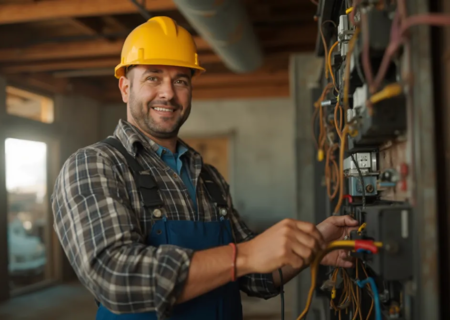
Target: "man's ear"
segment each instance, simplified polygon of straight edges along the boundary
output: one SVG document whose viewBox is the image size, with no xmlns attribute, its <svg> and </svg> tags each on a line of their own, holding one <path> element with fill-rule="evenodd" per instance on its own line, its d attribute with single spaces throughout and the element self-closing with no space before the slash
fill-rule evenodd
<svg viewBox="0 0 450 320">
<path fill-rule="evenodd" d="M 122 99 L 124 103 L 128 103 L 130 94 L 131 86 L 130 80 L 127 78 L 123 76 L 119 78 L 119 83 L 118 85 L 121 93 Z"/>
</svg>

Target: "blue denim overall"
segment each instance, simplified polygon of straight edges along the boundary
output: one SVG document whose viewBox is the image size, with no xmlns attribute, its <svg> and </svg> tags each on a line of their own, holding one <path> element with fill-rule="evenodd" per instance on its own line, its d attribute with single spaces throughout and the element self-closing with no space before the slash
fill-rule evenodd
<svg viewBox="0 0 450 320">
<path fill-rule="evenodd" d="M 230 221 L 222 216 L 219 221 L 206 222 L 198 221 L 189 221 L 169 220 L 164 217 L 154 222 L 151 232 L 147 239 L 147 244 L 156 247 L 160 245 L 169 244 L 191 249 L 196 250 L 202 250 L 228 244 L 233 241 Z M 229 282 L 227 284 L 191 300 L 174 306 L 170 320 L 242 320 L 242 310 L 239 287 L 237 282 Z M 100 304 L 97 314 L 96 320 L 157 320 L 156 312 L 124 314 L 116 315 Z M 218 198 L 218 193 L 216 188 L 210 184 L 206 186 L 211 198 Z M 117 145 L 115 142 L 114 146 L 122 152 Z M 126 155 L 129 165 L 131 160 Z M 219 200 L 219 204 L 224 204 L 224 202 Z M 206 178 L 210 183 L 213 180 Z"/>
</svg>

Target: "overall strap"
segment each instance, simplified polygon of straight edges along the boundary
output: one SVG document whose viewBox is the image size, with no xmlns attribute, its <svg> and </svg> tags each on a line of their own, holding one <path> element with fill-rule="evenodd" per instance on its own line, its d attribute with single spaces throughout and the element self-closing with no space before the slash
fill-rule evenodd
<svg viewBox="0 0 450 320">
<path fill-rule="evenodd" d="M 141 194 L 144 207 L 149 207 L 162 206 L 163 202 L 160 196 L 158 191 L 158 187 L 151 173 L 146 171 L 137 161 L 137 160 L 130 155 L 119 140 L 110 137 L 102 141 L 103 142 L 111 146 L 120 152 L 124 156 L 131 171 L 138 189 Z"/>
<path fill-rule="evenodd" d="M 200 175 L 205 184 L 205 187 L 210 198 L 218 207 L 228 207 L 228 204 L 223 194 L 219 185 L 213 180 L 210 172 L 207 166 L 203 166 Z"/>
</svg>

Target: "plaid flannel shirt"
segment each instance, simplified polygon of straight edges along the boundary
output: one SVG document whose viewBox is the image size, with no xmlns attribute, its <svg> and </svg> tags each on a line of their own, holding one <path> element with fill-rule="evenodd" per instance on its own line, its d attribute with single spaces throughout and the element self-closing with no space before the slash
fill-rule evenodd
<svg viewBox="0 0 450 320">
<path fill-rule="evenodd" d="M 193 250 L 172 245 L 150 246 L 145 243 L 152 226 L 151 214 L 142 207 L 139 193 L 125 159 L 117 150 L 102 142 L 75 151 L 65 163 L 57 179 L 51 200 L 54 217 L 54 229 L 71 264 L 80 280 L 102 305 L 115 313 L 130 313 L 156 311 L 159 319 L 167 318 L 186 281 Z M 121 119 L 113 134 L 136 160 L 155 177 L 164 205 L 162 211 L 167 219 L 217 221 L 219 217 L 207 194 L 199 175 L 203 164 L 201 156 L 188 146 L 187 159 L 188 170 L 197 190 L 198 214 L 194 210 L 191 198 L 180 177 L 167 166 L 157 154 L 158 145 L 144 135 L 136 128 Z M 240 289 L 250 295 L 268 299 L 278 294 L 278 289 L 274 286 L 271 274 L 250 274 L 239 279 Z M 255 236 L 241 219 L 233 207 L 228 184 L 214 167 L 210 166 L 214 178 L 227 196 L 230 209 L 229 217 L 236 243 L 249 240 Z"/>
</svg>

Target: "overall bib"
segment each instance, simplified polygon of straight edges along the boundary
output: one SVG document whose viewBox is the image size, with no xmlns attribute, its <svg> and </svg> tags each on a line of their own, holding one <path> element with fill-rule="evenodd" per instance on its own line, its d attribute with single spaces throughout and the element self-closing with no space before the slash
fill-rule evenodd
<svg viewBox="0 0 450 320">
<path fill-rule="evenodd" d="M 196 250 L 202 250 L 228 244 L 233 241 L 230 221 L 222 215 L 219 221 L 206 222 L 198 221 L 187 221 L 169 220 L 165 217 L 155 221 L 147 238 L 147 244 L 156 247 L 160 245 L 169 244 Z M 170 320 L 242 320 L 242 310 L 239 287 L 237 282 L 230 282 L 225 285 L 207 293 L 183 303 L 174 306 Z M 142 196 L 144 206 L 149 207 L 161 206 L 162 202 L 157 191 L 157 187 L 152 175 L 139 175 L 139 172 L 144 170 L 133 157 L 129 155 L 118 140 L 109 138 L 104 141 L 119 150 L 126 158 Z M 113 313 L 103 306 L 99 305 L 96 320 L 157 320 L 156 312 L 122 314 L 118 315 Z M 211 200 L 216 203 L 218 210 L 225 212 L 227 204 L 221 194 L 219 187 L 212 180 L 207 170 L 203 169 L 201 175 Z"/>
</svg>

